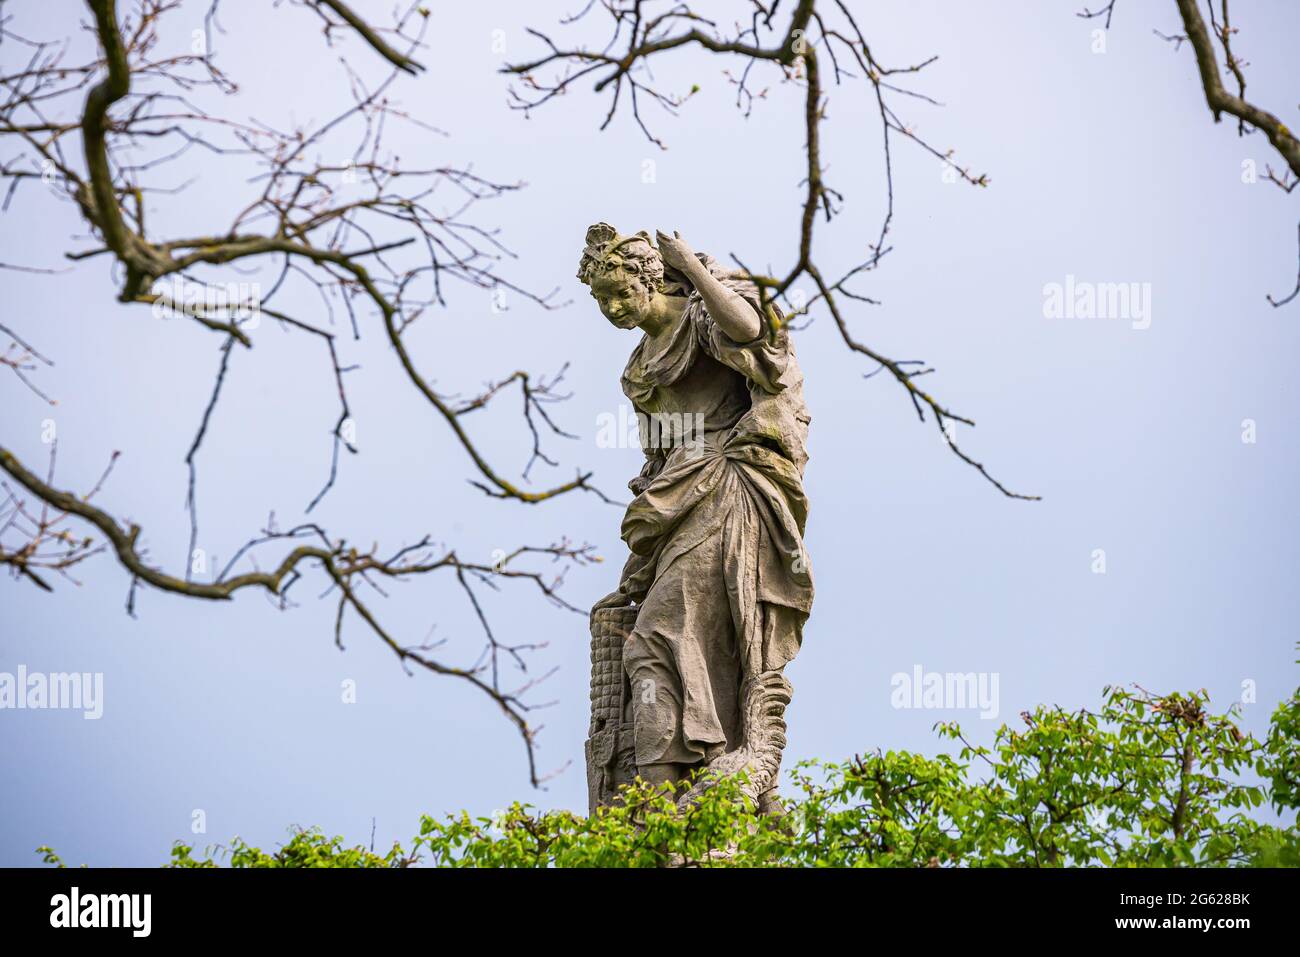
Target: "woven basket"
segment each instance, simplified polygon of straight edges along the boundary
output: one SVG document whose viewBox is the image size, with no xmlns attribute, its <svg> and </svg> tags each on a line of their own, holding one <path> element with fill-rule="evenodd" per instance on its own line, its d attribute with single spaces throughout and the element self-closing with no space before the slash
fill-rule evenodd
<svg viewBox="0 0 1300 957">
<path fill-rule="evenodd" d="M 591 679 L 590 683 L 591 717 L 586 752 L 590 811 L 610 803 L 619 785 L 635 774 L 630 728 L 624 728 L 624 705 L 627 698 L 627 681 L 623 666 L 623 646 L 635 625 L 637 610 L 633 606 L 595 609 L 591 616 Z"/>
</svg>

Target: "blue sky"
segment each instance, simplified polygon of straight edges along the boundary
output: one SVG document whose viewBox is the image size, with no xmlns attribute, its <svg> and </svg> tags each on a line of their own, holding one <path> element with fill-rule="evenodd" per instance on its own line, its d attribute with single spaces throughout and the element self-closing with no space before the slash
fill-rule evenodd
<svg viewBox="0 0 1300 957">
<path fill-rule="evenodd" d="M 1296 270 L 1295 200 L 1267 183 L 1243 183 L 1243 162 L 1281 164 L 1265 140 L 1210 120 L 1191 57 L 1152 34 L 1176 32 L 1174 5 L 1121 5 L 1102 54 L 1073 4 L 882 3 L 862 21 L 881 60 L 903 64 L 940 54 L 916 85 L 946 106 L 907 105 L 904 116 L 992 183 L 983 191 L 945 181 L 934 158 L 896 143 L 894 252 L 862 288 L 883 305 L 850 307 L 853 334 L 889 355 L 934 364 L 927 388 L 979 426 L 958 436 L 1003 481 L 1044 501 L 1010 502 L 947 452 L 931 424 L 920 426 L 901 388 L 847 350 L 824 314 L 797 335 L 811 414 L 808 542 L 818 594 L 792 678 L 789 759 L 840 758 L 879 747 L 935 752 L 934 721 L 957 718 L 981 741 L 1034 704 L 1097 705 L 1104 684 L 1137 682 L 1153 690 L 1206 689 L 1222 709 L 1256 686 L 1242 725 L 1261 732 L 1274 705 L 1295 687 L 1300 440 L 1295 361 L 1300 352 L 1300 301 L 1275 311 L 1263 297 L 1290 291 Z M 276 843 L 297 823 L 384 844 L 414 832 L 420 812 L 493 811 L 517 799 L 548 807 L 585 806 L 582 746 L 587 720 L 587 623 L 516 588 L 484 601 L 494 629 L 511 640 L 548 642 L 534 665 L 555 672 L 538 690 L 541 768 L 560 772 L 533 791 L 515 731 L 480 694 L 454 680 L 407 674 L 354 620 L 341 653 L 332 642 L 333 605 L 308 581 L 287 613 L 254 593 L 219 606 L 143 590 L 129 619 L 126 573 L 102 556 L 49 596 L 19 581 L 0 581 L 0 671 L 103 672 L 104 717 L 94 722 L 68 711 L 0 711 L 0 865 L 36 863 L 35 846 L 50 843 L 72 864 L 160 864 L 174 839 Z M 737 115 L 721 61 L 682 51 L 657 66 L 665 86 L 701 89 L 675 118 L 647 111 L 668 151 L 649 145 L 626 115 L 597 131 L 607 103 L 581 89 L 527 118 L 508 109 L 500 63 L 538 52 L 524 26 L 551 27 L 567 5 L 486 3 L 435 8 L 424 74 L 393 88 L 405 109 L 448 135 L 393 129 L 391 141 L 412 165 L 471 163 L 479 174 L 528 186 L 478 211 L 519 256 L 502 273 L 572 304 L 548 312 L 514 295 L 496 312 L 486 290 L 459 288 L 407 343 L 439 389 L 469 393 L 513 369 L 566 373 L 574 397 L 553 411 L 576 439 L 550 443 L 563 466 L 534 472 L 538 486 L 587 467 L 615 495 L 640 466 L 640 452 L 597 445 L 597 417 L 619 410 L 618 374 L 636 339 L 607 325 L 574 277 L 586 226 L 604 219 L 624 230 L 676 228 L 699 250 L 784 269 L 795 254 L 803 158 L 799 90 L 776 83 L 748 120 Z M 143 525 L 151 557 L 175 571 L 188 549 L 184 457 L 210 393 L 220 338 L 118 302 L 108 265 L 95 258 L 54 276 L 4 272 L 4 322 L 57 361 L 37 381 L 60 402 L 52 410 L 11 377 L 0 377 L 0 441 L 34 467 L 43 464 L 42 422 L 58 424 L 58 485 L 89 488 L 115 449 L 123 453 L 98 504 Z M 569 573 L 564 594 L 581 607 L 611 589 L 622 561 L 618 509 L 578 494 L 534 507 L 485 501 L 466 455 L 401 375 L 372 317 L 363 317 L 361 341 L 344 343 L 359 448 L 314 516 L 337 534 L 394 548 L 429 534 L 471 559 L 564 536 L 594 544 L 607 561 Z M 292 523 L 325 479 L 337 398 L 318 343 L 263 325 L 253 351 L 238 351 L 199 460 L 200 545 L 225 559 L 274 513 Z M 344 79 L 307 10 L 229 7 L 218 60 L 241 84 L 227 111 L 285 123 L 328 117 L 344 101 Z M 845 214 L 816 234 L 824 272 L 847 269 L 875 237 L 884 197 L 878 130 L 859 89 L 831 89 L 824 137 L 828 180 L 845 195 Z M 1290 117 L 1300 7 L 1262 1 L 1236 13 L 1253 99 Z M 446 638 L 445 658 L 466 663 L 479 648 L 476 620 L 452 581 L 413 580 L 377 606 L 406 639 Z M 61 267 L 63 252 L 88 245 L 73 209 L 40 187 L 22 190 L 0 222 L 0 261 Z M 221 227 L 250 188 L 244 168 L 194 156 L 161 180 L 198 177 L 184 194 L 157 196 L 149 217 L 161 234 Z M 891 707 L 891 675 L 923 670 L 998 674 L 999 715 Z M 1045 316 L 1044 286 L 1075 281 L 1150 283 L 1150 324 Z M 511 401 L 473 423 L 474 436 L 503 472 L 518 475 L 529 441 Z M 21 11 L 35 34 L 72 33 L 85 11 L 70 0 Z M 284 300 L 310 318 L 326 321 L 312 290 Z M 349 59 L 374 79 L 381 64 L 352 42 Z M 174 16 L 179 44 L 208 6 Z M 1242 442 L 1243 420 L 1255 421 L 1256 442 Z"/>
</svg>

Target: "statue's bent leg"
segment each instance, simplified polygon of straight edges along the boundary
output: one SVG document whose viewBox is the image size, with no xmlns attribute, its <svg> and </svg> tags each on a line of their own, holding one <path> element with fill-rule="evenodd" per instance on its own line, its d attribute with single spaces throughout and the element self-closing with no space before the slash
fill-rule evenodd
<svg viewBox="0 0 1300 957">
<path fill-rule="evenodd" d="M 634 631 L 629 637 L 624 649 L 624 664 L 627 675 L 632 716 L 635 758 L 638 772 L 643 779 L 650 780 L 652 774 L 661 778 L 660 769 L 675 767 L 689 757 L 682 740 L 682 711 L 683 693 L 679 677 L 661 642 L 654 637 L 640 634 Z"/>
<path fill-rule="evenodd" d="M 715 536 L 700 543 L 662 570 L 639 608 L 636 623 L 623 648 L 623 663 L 627 676 L 637 766 L 643 778 L 648 778 L 645 767 L 666 764 L 681 766 L 682 775 L 740 744 L 740 669 L 732 636 L 730 607 L 726 599 L 720 543 Z"/>
<path fill-rule="evenodd" d="M 697 800 L 718 776 L 744 774 L 743 792 L 753 800 L 761 813 L 780 813 L 782 809 L 776 794 L 782 757 L 786 742 L 785 711 L 791 699 L 792 687 L 782 670 L 798 649 L 802 619 L 793 609 L 764 605 L 764 622 L 756 640 L 760 643 L 745 657 L 749 666 L 740 690 L 741 741 L 739 747 L 708 763 L 709 776 L 696 783 L 679 801 L 684 805 Z"/>
</svg>

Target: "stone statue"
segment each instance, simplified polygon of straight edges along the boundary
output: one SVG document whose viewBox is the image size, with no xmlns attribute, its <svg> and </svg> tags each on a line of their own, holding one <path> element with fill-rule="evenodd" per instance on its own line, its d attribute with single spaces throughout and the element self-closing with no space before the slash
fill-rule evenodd
<svg viewBox="0 0 1300 957">
<path fill-rule="evenodd" d="M 592 609 L 592 723 L 586 753 L 591 810 L 616 800 L 617 788 L 638 776 L 652 783 L 687 782 L 697 768 L 708 770 L 678 798 L 683 805 L 695 799 L 720 774 L 745 773 L 745 791 L 764 813 L 780 810 L 776 794 L 791 685 L 781 672 L 797 653 L 814 594 L 803 538 L 808 504 L 801 484 L 809 416 L 803 400 L 801 373 L 780 311 L 763 303 L 755 283 L 692 250 L 679 235 L 623 235 L 604 222 L 589 228 L 578 275 L 614 327 L 643 331 L 622 375 L 622 389 L 636 410 L 646 465 L 628 486 L 635 495 L 623 519 L 621 535 L 631 551 L 617 589 Z"/>
</svg>

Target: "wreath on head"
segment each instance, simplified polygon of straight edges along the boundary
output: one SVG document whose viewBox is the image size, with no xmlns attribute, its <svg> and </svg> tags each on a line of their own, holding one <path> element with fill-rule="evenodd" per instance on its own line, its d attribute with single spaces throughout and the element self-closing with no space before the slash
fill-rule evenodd
<svg viewBox="0 0 1300 957">
<path fill-rule="evenodd" d="M 588 228 L 586 235 L 586 244 L 576 277 L 585 284 L 590 285 L 594 277 L 620 272 L 635 279 L 651 291 L 662 291 L 665 286 L 665 266 L 648 233 L 643 230 L 629 236 L 622 236 L 608 223 L 598 223 Z"/>
</svg>

